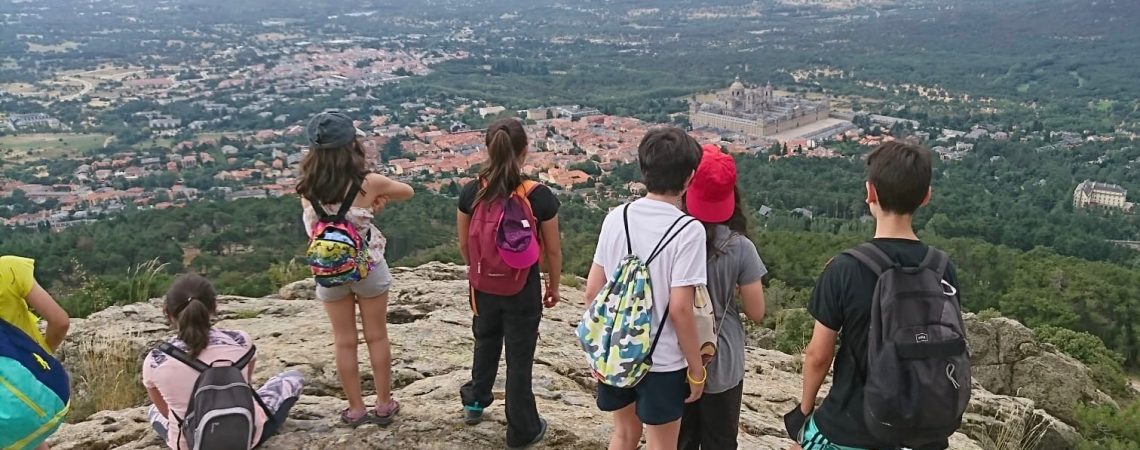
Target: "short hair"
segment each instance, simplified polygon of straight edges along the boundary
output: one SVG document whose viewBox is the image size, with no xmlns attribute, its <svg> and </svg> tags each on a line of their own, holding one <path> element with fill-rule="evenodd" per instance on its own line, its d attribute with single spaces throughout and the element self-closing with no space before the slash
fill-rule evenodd
<svg viewBox="0 0 1140 450">
<path fill-rule="evenodd" d="M 887 212 L 905 215 L 914 214 L 926 198 L 931 185 L 932 171 L 932 160 L 930 151 L 920 145 L 896 141 L 883 143 L 866 157 L 868 180 L 875 188 L 881 209 Z"/>
<path fill-rule="evenodd" d="M 640 143 L 638 149 L 639 166 L 648 192 L 658 194 L 675 194 L 683 191 L 689 178 L 699 166 L 702 154 L 699 143 L 681 129 L 674 127 L 662 127 L 649 130 Z"/>
</svg>

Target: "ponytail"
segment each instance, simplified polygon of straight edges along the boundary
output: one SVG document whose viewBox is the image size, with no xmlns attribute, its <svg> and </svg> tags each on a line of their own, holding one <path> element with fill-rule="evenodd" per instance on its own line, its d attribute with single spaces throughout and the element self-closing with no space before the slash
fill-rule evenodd
<svg viewBox="0 0 1140 450">
<path fill-rule="evenodd" d="M 526 149 L 527 141 L 525 131 L 519 122 L 513 119 L 500 119 L 492 124 L 488 129 L 486 143 L 488 154 L 488 161 L 480 172 L 479 177 L 482 185 L 475 197 L 474 203 L 477 204 L 481 201 L 506 197 L 523 183 L 522 169 L 523 155 Z"/>
<path fill-rule="evenodd" d="M 187 346 L 187 351 L 191 357 L 197 358 L 208 345 L 211 326 L 211 318 L 216 310 L 217 302 L 217 294 L 211 283 L 202 276 L 195 274 L 185 274 L 178 277 L 171 285 L 166 294 L 164 308 L 165 313 L 172 319 L 178 329 L 178 337 Z"/>
<path fill-rule="evenodd" d="M 211 312 L 199 299 L 190 299 L 177 317 L 178 337 L 186 344 L 188 354 L 195 359 L 206 347 L 208 343 L 209 332 L 211 327 L 210 318 Z"/>
</svg>

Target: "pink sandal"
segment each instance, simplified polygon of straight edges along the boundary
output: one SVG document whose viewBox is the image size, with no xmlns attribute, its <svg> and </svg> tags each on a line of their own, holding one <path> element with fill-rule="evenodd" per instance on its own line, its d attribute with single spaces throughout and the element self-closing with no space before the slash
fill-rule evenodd
<svg viewBox="0 0 1140 450">
<path fill-rule="evenodd" d="M 394 420 L 394 416 L 400 411 L 400 403 L 394 399 L 391 399 L 387 404 L 382 406 L 378 405 L 370 412 L 373 417 L 372 422 L 382 426 L 389 426 Z"/>
</svg>

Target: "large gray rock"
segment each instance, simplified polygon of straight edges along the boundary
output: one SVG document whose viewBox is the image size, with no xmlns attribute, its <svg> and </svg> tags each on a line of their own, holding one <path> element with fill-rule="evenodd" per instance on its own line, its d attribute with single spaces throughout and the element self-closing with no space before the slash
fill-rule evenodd
<svg viewBox="0 0 1140 450">
<path fill-rule="evenodd" d="M 288 300 L 311 300 L 315 299 L 315 281 L 311 277 L 303 280 L 288 284 L 280 289 L 278 295 L 281 299 Z"/>
<path fill-rule="evenodd" d="M 386 430 L 369 425 L 355 430 L 337 427 L 337 414 L 344 405 L 334 369 L 331 329 L 318 301 L 302 300 L 227 298 L 219 307 L 219 326 L 245 330 L 255 338 L 260 351 L 255 376 L 259 381 L 287 369 L 298 369 L 306 374 L 306 390 L 281 434 L 268 442 L 267 449 L 469 449 L 502 448 L 505 423 L 501 402 L 488 409 L 488 421 L 472 428 L 462 423 L 458 391 L 469 375 L 472 343 L 464 267 L 434 263 L 417 268 L 396 268 L 388 318 L 392 346 L 395 395 L 404 405 L 397 421 Z M 597 411 L 593 395 L 594 383 L 585 366 L 573 330 L 585 305 L 582 292 L 568 287 L 563 289 L 564 303 L 544 313 L 533 378 L 539 409 L 551 426 L 546 442 L 537 448 L 594 450 L 606 446 L 611 427 L 608 415 Z M 786 449 L 791 442 L 784 436 L 782 415 L 797 403 L 801 386 L 800 357 L 754 347 L 747 349 L 747 371 L 740 429 L 741 449 Z M 90 347 L 102 345 L 139 356 L 155 341 L 171 334 L 157 301 L 108 309 L 74 323 L 61 357 L 72 367 L 95 354 Z M 51 440 L 53 449 L 160 449 L 162 444 L 148 426 L 141 401 L 137 407 L 96 413 L 81 422 L 64 426 Z M 951 448 L 966 450 L 992 449 L 997 425 L 1009 417 L 1044 414 L 1029 400 L 993 395 L 978 387 L 963 432 L 953 436 Z M 287 295 L 295 299 L 312 299 L 312 284 L 293 284 Z M 372 390 L 366 347 L 360 346 L 360 365 L 368 393 Z M 101 387 L 85 385 L 81 376 L 76 390 L 83 395 Z M 495 396 L 503 399 L 502 375 Z M 1011 411 L 1027 410 L 1033 413 L 1005 413 L 1003 407 Z"/>
<path fill-rule="evenodd" d="M 972 358 L 973 379 L 987 390 L 996 394 L 1032 399 L 1038 407 L 1069 424 L 1076 424 L 1076 408 L 1081 404 L 1104 405 L 1116 405 L 1111 397 L 1097 389 L 1088 368 L 1078 361 L 1049 345 L 1038 342 L 1035 338 L 1033 331 L 1016 321 L 1006 318 L 995 318 L 983 321 L 971 313 L 965 317 Z"/>
</svg>

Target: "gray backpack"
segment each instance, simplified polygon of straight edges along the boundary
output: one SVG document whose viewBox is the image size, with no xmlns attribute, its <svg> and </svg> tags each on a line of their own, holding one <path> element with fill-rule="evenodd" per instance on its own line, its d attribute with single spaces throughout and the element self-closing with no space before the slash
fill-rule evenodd
<svg viewBox="0 0 1140 450">
<path fill-rule="evenodd" d="M 902 267 L 871 242 L 843 252 L 853 257 L 875 272 L 879 278 L 874 292 L 868 341 L 867 365 L 864 376 L 864 418 L 869 431 L 877 439 L 903 446 L 919 446 L 946 439 L 959 428 L 971 394 L 971 368 L 958 291 L 943 279 L 949 262 L 947 253 L 932 247 L 918 267 Z"/>
<path fill-rule="evenodd" d="M 255 407 L 262 407 L 271 421 L 273 416 L 242 373 L 257 351 L 254 345 L 237 362 L 217 361 L 208 365 L 169 343 L 165 342 L 158 346 L 159 350 L 199 372 L 199 376 L 195 382 L 184 418 L 177 418 L 180 432 L 192 450 L 248 450 L 255 447 Z"/>
</svg>

